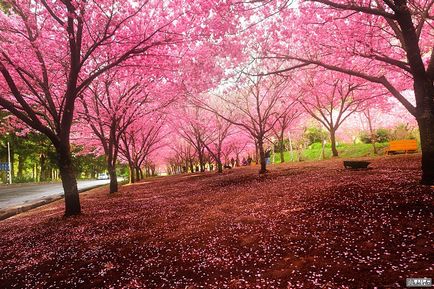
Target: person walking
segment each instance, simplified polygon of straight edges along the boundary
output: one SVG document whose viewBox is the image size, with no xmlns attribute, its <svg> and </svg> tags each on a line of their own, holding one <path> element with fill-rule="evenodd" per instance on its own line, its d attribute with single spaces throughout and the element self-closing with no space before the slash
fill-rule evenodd
<svg viewBox="0 0 434 289">
<path fill-rule="evenodd" d="M 268 165 L 270 164 L 271 150 L 269 147 L 265 152 L 265 156 L 266 164 Z"/>
</svg>

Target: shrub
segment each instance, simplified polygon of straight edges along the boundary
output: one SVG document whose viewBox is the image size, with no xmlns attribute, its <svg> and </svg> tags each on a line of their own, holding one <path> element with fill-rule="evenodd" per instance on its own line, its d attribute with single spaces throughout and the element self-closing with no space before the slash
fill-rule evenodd
<svg viewBox="0 0 434 289">
<path fill-rule="evenodd" d="M 388 142 L 391 138 L 391 133 L 389 129 L 382 128 L 375 130 L 375 139 L 377 143 L 381 143 Z M 362 131 L 359 136 L 359 137 L 362 142 L 363 143 L 368 144 L 372 143 L 372 141 L 370 133 L 367 131 Z"/>
<path fill-rule="evenodd" d="M 391 139 L 395 140 L 404 139 L 417 139 L 417 130 L 416 130 L 408 125 L 409 124 L 401 124 L 397 126 L 396 126 L 393 132 Z"/>
<path fill-rule="evenodd" d="M 308 127 L 310 128 L 306 128 L 304 132 L 304 138 L 308 141 L 308 145 L 310 145 L 314 143 L 321 143 L 323 139 L 327 139 L 328 137 L 328 135 L 327 131 L 317 127 Z"/>
<path fill-rule="evenodd" d="M 390 140 L 391 136 L 391 134 L 390 130 L 383 128 L 381 128 L 376 130 L 376 140 L 378 143 L 382 143 L 387 142 Z"/>
<path fill-rule="evenodd" d="M 361 133 L 360 131 L 359 137 L 361 142 L 367 144 L 368 144 L 372 142 L 371 139 L 370 133 L 366 131 L 362 131 Z"/>
</svg>

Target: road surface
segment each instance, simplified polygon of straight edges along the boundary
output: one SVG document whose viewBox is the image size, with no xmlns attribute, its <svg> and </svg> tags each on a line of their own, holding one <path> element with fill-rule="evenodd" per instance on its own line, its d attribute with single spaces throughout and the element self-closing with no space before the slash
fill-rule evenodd
<svg viewBox="0 0 434 289">
<path fill-rule="evenodd" d="M 4 209 L 18 206 L 30 204 L 31 202 L 46 198 L 47 197 L 54 197 L 63 195 L 63 188 L 61 183 L 50 183 L 48 184 L 20 184 L 4 185 L 0 185 L 0 209 Z M 109 183 L 109 180 L 90 180 L 86 181 L 78 181 L 78 189 L 80 190 L 97 186 L 107 184 Z"/>
</svg>

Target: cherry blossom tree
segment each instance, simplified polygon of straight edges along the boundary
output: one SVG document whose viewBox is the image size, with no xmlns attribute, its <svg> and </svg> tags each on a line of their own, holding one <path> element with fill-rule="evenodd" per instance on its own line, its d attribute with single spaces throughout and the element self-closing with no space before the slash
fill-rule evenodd
<svg viewBox="0 0 434 289">
<path fill-rule="evenodd" d="M 326 128 L 330 135 L 331 147 L 333 156 L 338 157 L 338 152 L 336 146 L 336 132 L 345 120 L 354 113 L 360 111 L 366 102 L 376 97 L 375 93 L 371 90 L 367 90 L 363 82 L 358 81 L 353 77 L 329 71 L 321 72 L 306 71 L 301 90 L 302 96 L 300 99 L 300 103 L 309 115 L 318 121 Z"/>
<path fill-rule="evenodd" d="M 412 0 L 347 1 L 339 0 L 307 0 L 298 3 L 297 9 L 287 5 L 275 20 L 275 25 L 282 40 L 267 52 L 273 60 L 280 59 L 288 65 L 278 72 L 287 71 L 305 65 L 318 66 L 357 77 L 381 86 L 400 102 L 416 119 L 420 130 L 422 153 L 422 184 L 434 185 L 434 60 L 432 30 L 434 22 L 433 9 L 434 1 Z M 401 92 L 412 89 L 416 98 L 414 103 Z M 273 3 L 281 3 L 286 1 L 269 1 Z"/>
<path fill-rule="evenodd" d="M 205 171 L 206 157 L 206 148 L 205 143 L 208 143 L 210 136 L 207 132 L 207 128 L 203 117 L 207 112 L 196 106 L 192 105 L 188 105 L 182 107 L 180 111 L 182 113 L 182 117 L 176 119 L 176 125 L 174 127 L 179 135 L 195 149 L 201 173 Z M 171 123 L 175 124 L 175 120 Z"/>
<path fill-rule="evenodd" d="M 392 104 L 388 103 L 380 102 L 382 103 L 371 103 L 363 108 L 361 112 L 362 116 L 366 120 L 369 133 L 370 134 L 371 142 L 373 146 L 374 154 L 379 154 L 376 146 L 377 139 L 376 132 L 376 123 L 378 123 L 380 118 L 383 117 L 387 113 L 391 111 Z"/>
<path fill-rule="evenodd" d="M 6 7 L 8 13 L 0 12 L 0 23 L 1 50 L 0 59 L 0 106 L 12 113 L 28 126 L 46 135 L 52 142 L 57 152 L 58 163 L 65 193 L 65 215 L 73 215 L 81 212 L 77 185 L 71 158 L 70 136 L 77 99 L 95 79 L 119 65 L 136 66 L 143 60 L 154 59 L 146 62 L 154 68 L 166 69 L 165 64 L 170 63 L 175 71 L 173 58 L 189 57 L 194 49 L 199 48 L 207 43 L 213 46 L 227 44 L 222 37 L 232 32 L 234 19 L 230 17 L 230 4 L 220 0 L 213 3 L 202 1 L 178 1 L 164 2 L 155 0 L 121 1 L 32 1 L 28 0 L 20 1 L 8 0 L 2 2 L 2 7 Z"/>
<path fill-rule="evenodd" d="M 121 141 L 120 152 L 125 159 L 127 160 L 130 171 L 130 184 L 143 179 L 144 176 L 142 168 L 145 167 L 149 168 L 152 164 L 151 160 L 149 158 L 152 153 L 157 150 L 166 145 L 165 138 L 167 137 L 168 133 L 164 131 L 165 127 L 166 117 L 160 113 L 153 113 L 135 121 L 131 127 L 130 127 L 121 134 Z"/>
<path fill-rule="evenodd" d="M 176 37 L 168 37 L 165 31 L 175 18 L 152 22 L 151 11 L 159 7 L 152 0 L 139 3 L 127 2 L 123 4 L 97 1 L 62 1 L 51 2 L 45 1 L 4 1 L 11 6 L 8 15 L 0 13 L 1 38 L 9 41 L 1 41 L 0 70 L 2 76 L 1 84 L 0 106 L 9 111 L 29 126 L 47 136 L 52 142 L 57 151 L 59 168 L 65 194 L 65 215 L 73 215 L 81 212 L 76 180 L 71 158 L 70 139 L 71 127 L 73 123 L 75 106 L 78 96 L 99 76 L 133 57 L 174 42 Z M 146 27 L 146 32 L 140 33 L 140 27 Z M 139 24 L 142 20 L 151 22 Z"/>
<path fill-rule="evenodd" d="M 231 133 L 230 129 L 231 129 L 232 124 L 221 117 L 217 114 L 213 113 L 208 123 L 207 136 L 206 138 L 201 138 L 203 145 L 207 150 L 209 154 L 214 160 L 217 166 L 217 172 L 222 174 L 223 170 L 222 158 L 224 145 L 227 139 Z"/>
<path fill-rule="evenodd" d="M 243 153 L 245 153 L 251 149 L 252 144 L 252 140 L 250 136 L 242 130 L 238 128 L 238 130 L 235 130 L 232 135 L 227 141 L 226 150 L 230 151 L 234 156 L 235 157 L 236 167 L 240 166 L 240 157 L 241 157 Z"/>
<path fill-rule="evenodd" d="M 283 78 L 276 76 L 267 77 L 263 76 L 255 76 L 245 75 L 246 79 L 246 83 L 244 87 L 240 87 L 231 93 L 219 94 L 207 101 L 199 100 L 197 104 L 205 109 L 214 112 L 227 121 L 242 128 L 251 135 L 257 146 L 259 154 L 260 164 L 260 174 L 266 173 L 265 141 L 267 137 L 271 132 L 281 115 L 285 114 L 287 109 L 289 109 L 294 101 L 290 99 L 286 93 L 287 88 L 287 81 Z"/>
<path fill-rule="evenodd" d="M 118 191 L 118 185 L 116 171 L 116 164 L 118 160 L 119 146 L 121 137 L 130 126 L 145 113 L 145 108 L 148 104 L 149 92 L 146 90 L 144 81 L 139 77 L 133 77 L 130 71 L 113 71 L 96 79 L 82 95 L 81 100 L 82 111 L 80 114 L 87 125 L 89 125 L 93 133 L 99 140 L 103 148 L 107 163 L 107 167 L 110 177 L 110 193 L 114 193 Z M 123 73 L 129 73 L 129 75 L 120 75 Z"/>
<path fill-rule="evenodd" d="M 286 133 L 288 132 L 289 128 L 293 126 L 303 113 L 303 109 L 299 106 L 299 101 L 290 103 L 290 107 L 282 107 L 284 113 L 280 115 L 272 129 L 273 133 L 277 140 L 279 146 L 280 154 L 280 158 L 281 164 L 285 162 L 284 156 L 285 146 L 285 141 Z"/>
<path fill-rule="evenodd" d="M 168 155 L 165 161 L 169 164 L 167 169 L 169 174 L 187 173 L 189 169 L 192 174 L 195 170 L 194 169 L 194 165 L 196 161 L 195 156 L 195 150 L 193 146 L 183 139 L 176 138 L 176 140 L 173 140 L 170 146 L 171 151 Z"/>
</svg>

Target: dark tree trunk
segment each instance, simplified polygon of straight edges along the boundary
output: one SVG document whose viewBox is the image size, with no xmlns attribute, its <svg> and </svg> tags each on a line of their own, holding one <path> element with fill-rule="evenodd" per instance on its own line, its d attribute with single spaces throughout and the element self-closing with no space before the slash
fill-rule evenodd
<svg viewBox="0 0 434 289">
<path fill-rule="evenodd" d="M 218 173 L 222 173 L 223 171 L 223 165 L 220 159 L 219 161 L 218 159 L 217 164 Z"/>
<path fill-rule="evenodd" d="M 140 168 L 137 166 L 135 166 L 136 181 L 137 180 L 141 180 L 140 173 Z"/>
<path fill-rule="evenodd" d="M 280 156 L 280 162 L 283 163 L 285 162 L 284 157 L 284 139 L 282 134 L 279 138 L 279 142 Z"/>
<path fill-rule="evenodd" d="M 420 137 L 422 153 L 422 178 L 421 183 L 425 185 L 434 185 L 434 114 L 430 114 L 426 117 L 421 117 L 418 119 L 418 123 L 420 131 Z"/>
<path fill-rule="evenodd" d="M 118 186 L 116 170 L 116 166 L 110 162 L 108 164 L 108 168 L 110 179 L 110 193 L 116 193 L 118 190 Z"/>
<path fill-rule="evenodd" d="M 259 150 L 259 145 L 257 141 L 255 141 L 255 157 L 256 161 L 255 159 L 256 164 L 259 164 L 260 155 Z"/>
<path fill-rule="evenodd" d="M 65 201 L 65 216 L 69 216 L 76 215 L 80 214 L 81 210 L 78 191 L 76 177 L 73 166 L 69 147 L 69 143 L 56 148 L 57 151 L 58 163 L 64 191 Z"/>
<path fill-rule="evenodd" d="M 336 146 L 336 131 L 333 129 L 330 130 L 330 135 L 331 145 L 332 153 L 333 157 L 337 157 L 338 156 L 338 152 Z"/>
<path fill-rule="evenodd" d="M 133 166 L 132 164 L 129 164 L 129 182 L 130 184 L 135 183 L 134 171 Z"/>
<path fill-rule="evenodd" d="M 366 115 L 368 120 L 368 124 L 370 133 L 371 142 L 373 146 L 373 150 L 375 155 L 379 154 L 378 153 L 376 146 L 376 135 L 373 129 L 372 122 L 369 110 L 368 111 Z"/>
<path fill-rule="evenodd" d="M 203 151 L 202 153 L 199 149 L 198 151 L 199 167 L 200 172 L 204 172 L 205 171 L 204 158 Z"/>
<path fill-rule="evenodd" d="M 45 154 L 41 154 L 40 157 L 39 162 L 40 160 L 40 174 L 39 181 L 42 182 L 47 180 L 47 169 L 46 158 Z"/>
<path fill-rule="evenodd" d="M 284 143 L 284 136 L 283 132 L 281 132 L 279 138 L 279 142 L 280 146 L 279 144 L 280 152 L 280 162 L 283 163 L 285 162 L 284 157 L 284 150 L 285 152 Z"/>
<path fill-rule="evenodd" d="M 24 155 L 20 154 L 18 157 L 18 168 L 17 177 L 21 179 L 23 178 L 23 174 L 25 158 Z"/>
<path fill-rule="evenodd" d="M 267 172 L 266 167 L 266 161 L 264 148 L 263 144 L 263 140 L 261 139 L 259 140 L 258 141 L 259 158 L 260 162 L 260 169 L 259 173 L 262 174 L 266 173 Z"/>
</svg>

